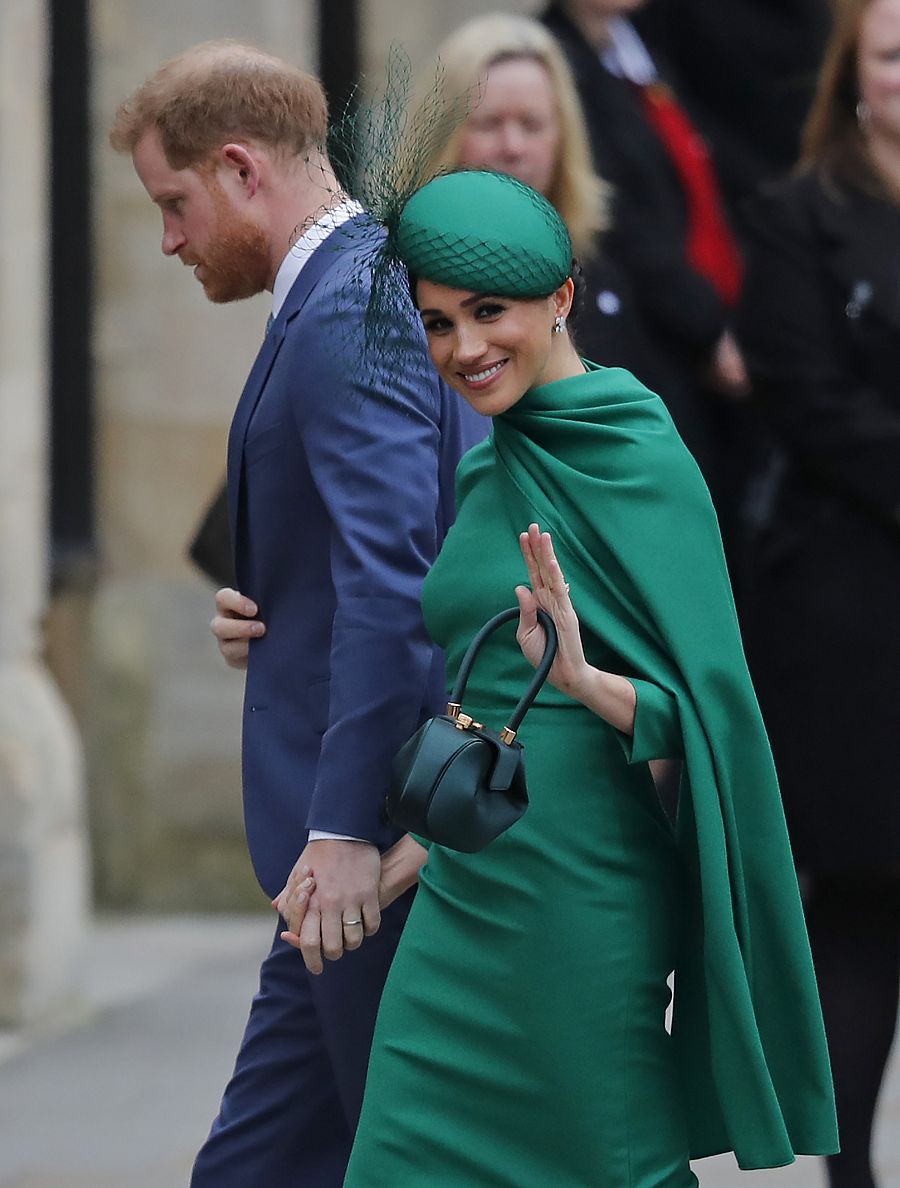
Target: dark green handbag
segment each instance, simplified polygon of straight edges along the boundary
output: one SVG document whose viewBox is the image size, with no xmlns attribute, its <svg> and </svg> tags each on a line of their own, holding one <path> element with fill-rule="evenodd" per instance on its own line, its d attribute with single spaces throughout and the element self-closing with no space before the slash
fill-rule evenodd
<svg viewBox="0 0 900 1188">
<path fill-rule="evenodd" d="M 511 608 L 490 619 L 476 635 L 462 660 L 446 713 L 429 719 L 403 746 L 394 760 L 391 786 L 387 798 L 387 813 L 394 825 L 448 848 L 470 853 L 482 849 L 522 816 L 528 804 L 524 765 L 524 748 L 516 738 L 518 728 L 544 682 L 555 657 L 558 640 L 554 620 L 543 610 L 536 612 L 546 634 L 545 652 L 532 680 L 503 730 L 496 734 L 463 712 L 462 700 L 477 653 L 490 634 L 519 615 L 519 608 Z"/>
</svg>

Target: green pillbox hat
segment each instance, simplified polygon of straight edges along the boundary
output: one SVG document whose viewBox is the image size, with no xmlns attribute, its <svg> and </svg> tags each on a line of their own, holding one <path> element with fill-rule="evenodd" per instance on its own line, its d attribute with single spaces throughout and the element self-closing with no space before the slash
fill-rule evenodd
<svg viewBox="0 0 900 1188">
<path fill-rule="evenodd" d="M 571 274 L 572 251 L 569 233 L 555 208 L 537 191 L 508 175 L 483 171 L 462 171 L 435 178 L 416 192 L 403 207 L 396 233 L 396 251 L 412 276 L 459 289 L 508 297 L 531 298 L 552 294 Z"/>
</svg>

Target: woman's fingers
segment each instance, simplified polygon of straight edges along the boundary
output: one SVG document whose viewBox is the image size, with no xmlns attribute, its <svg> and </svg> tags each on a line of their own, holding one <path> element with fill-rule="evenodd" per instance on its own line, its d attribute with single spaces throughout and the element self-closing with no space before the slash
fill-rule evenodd
<svg viewBox="0 0 900 1188">
<path fill-rule="evenodd" d="M 570 602 L 569 595 L 569 586 L 565 579 L 563 572 L 555 555 L 551 535 L 547 533 L 541 533 L 541 568 L 547 589 L 558 603 L 564 605 Z"/>
<path fill-rule="evenodd" d="M 533 558 L 536 581 L 532 582 L 533 589 L 537 590 L 545 584 L 542 562 L 541 528 L 535 523 L 531 523 L 528 529 L 528 535 L 529 547 Z"/>
<path fill-rule="evenodd" d="M 297 891 L 305 891 L 311 897 L 315 882 L 313 871 L 305 864 L 299 869 L 295 867 L 289 876 L 284 888 L 273 901 L 273 905 L 286 921 L 293 897 Z"/>
<path fill-rule="evenodd" d="M 529 581 L 533 591 L 537 594 L 548 587 L 548 577 L 544 555 L 543 535 L 537 523 L 531 523 L 526 532 L 520 534 L 520 544 L 528 571 Z"/>
<path fill-rule="evenodd" d="M 538 523 L 532 523 L 526 532 L 520 534 L 520 547 L 527 566 L 530 584 L 535 594 L 539 596 L 544 591 L 553 598 L 565 601 L 568 596 L 568 586 L 555 554 L 551 533 L 541 531 Z"/>
<path fill-rule="evenodd" d="M 550 593 L 555 596 L 560 592 L 561 586 L 559 579 L 561 572 L 556 560 L 551 537 L 548 532 L 538 533 L 538 539 L 536 547 L 539 568 L 543 583 Z"/>
<path fill-rule="evenodd" d="M 538 601 L 527 586 L 515 586 L 515 598 L 519 605 L 519 625 L 515 633 L 515 638 L 519 640 L 519 646 L 524 646 L 527 639 L 531 637 L 534 631 L 539 631 L 542 637 L 545 629 L 538 624 Z"/>
<path fill-rule="evenodd" d="M 544 630 L 537 619 L 538 602 L 532 591 L 523 586 L 518 586 L 515 591 L 519 606 L 520 615 L 516 638 L 527 660 L 534 666 L 538 664 L 546 646 L 546 638 Z"/>
<path fill-rule="evenodd" d="M 535 559 L 536 568 L 538 573 L 539 587 L 553 593 L 551 581 L 550 559 L 554 557 L 552 542 L 548 533 L 542 533 L 538 525 L 534 523 L 529 526 L 529 544 Z"/>
<path fill-rule="evenodd" d="M 538 603 L 532 591 L 523 585 L 515 587 L 515 592 L 519 606 L 520 613 L 519 630 L 520 634 L 529 632 L 538 626 L 537 612 Z"/>
<path fill-rule="evenodd" d="M 540 583 L 539 571 L 537 561 L 532 548 L 529 532 L 521 532 L 519 538 L 520 546 L 527 570 L 529 582 L 533 590 L 537 589 Z"/>
<path fill-rule="evenodd" d="M 522 586 L 515 588 L 520 612 L 517 638 L 524 655 L 532 665 L 537 665 L 543 656 L 546 644 L 546 636 L 537 618 L 538 607 L 550 614 L 556 624 L 558 645 L 555 659 L 548 675 L 549 682 L 562 691 L 574 696 L 587 668 L 581 637 L 580 628 L 564 574 L 556 556 L 551 533 L 541 531 L 538 523 L 533 523 L 519 537 L 522 554 L 528 569 L 531 591 Z"/>
<path fill-rule="evenodd" d="M 309 890 L 298 890 L 294 892 L 288 905 L 288 910 L 285 918 L 288 925 L 288 930 L 298 936 L 309 906 L 309 901 L 314 889 L 312 886 Z"/>
</svg>

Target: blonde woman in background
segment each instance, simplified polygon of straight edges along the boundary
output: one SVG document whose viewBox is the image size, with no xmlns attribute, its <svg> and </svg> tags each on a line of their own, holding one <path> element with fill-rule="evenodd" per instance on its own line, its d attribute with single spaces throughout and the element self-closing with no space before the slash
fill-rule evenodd
<svg viewBox="0 0 900 1188">
<path fill-rule="evenodd" d="M 471 111 L 431 160 L 427 173 L 458 168 L 490 169 L 512 175 L 540 192 L 554 205 L 569 228 L 575 255 L 584 273 L 584 295 L 576 326 L 578 348 L 584 355 L 604 365 L 626 367 L 651 388 L 662 387 L 650 344 L 643 330 L 627 274 L 604 253 L 598 237 L 606 227 L 609 188 L 594 172 L 585 122 L 569 66 L 554 39 L 540 23 L 521 16 L 497 13 L 471 19 L 446 38 L 437 49 L 445 90 L 449 96 L 472 95 Z"/>
</svg>

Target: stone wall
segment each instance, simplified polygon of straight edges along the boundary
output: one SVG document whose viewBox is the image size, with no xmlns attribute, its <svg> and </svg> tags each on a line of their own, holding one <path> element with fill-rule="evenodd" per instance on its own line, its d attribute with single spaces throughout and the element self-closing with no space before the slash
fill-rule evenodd
<svg viewBox="0 0 900 1188">
<path fill-rule="evenodd" d="M 9 165 L 0 176 L 0 569 L 0 835 L 0 1025 L 31 1023 L 74 1007 L 77 997 L 78 956 L 86 920 L 87 861 L 84 834 L 82 766 L 79 744 L 68 711 L 40 659 L 40 625 L 46 602 L 46 469 L 47 380 L 46 363 L 46 213 L 44 207 L 46 160 L 46 17 L 43 0 L 5 0 L 0 7 L 0 149 Z"/>
<path fill-rule="evenodd" d="M 537 0 L 500 0 L 496 3 L 485 4 L 482 0 L 455 0 L 451 3 L 410 3 L 406 0 L 364 0 L 364 29 L 367 75 L 376 80 L 382 75 L 391 45 L 400 45 L 409 55 L 414 65 L 428 61 L 443 38 L 468 19 L 491 11 L 513 12 L 531 16 L 540 9 Z"/>
</svg>

